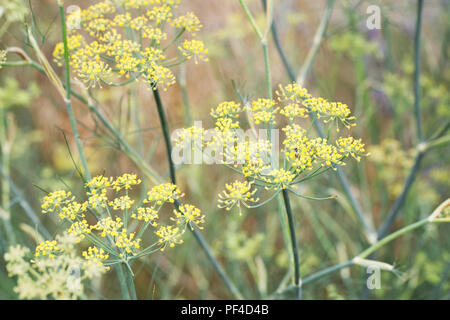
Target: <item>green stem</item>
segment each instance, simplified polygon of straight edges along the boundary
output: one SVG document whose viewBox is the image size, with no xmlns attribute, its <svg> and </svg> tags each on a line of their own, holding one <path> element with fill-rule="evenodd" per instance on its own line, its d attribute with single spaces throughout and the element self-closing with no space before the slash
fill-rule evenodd
<svg viewBox="0 0 450 320">
<path fill-rule="evenodd" d="M 130 293 L 130 296 L 131 300 L 137 300 L 137 296 L 136 292 L 135 287 L 133 276 L 131 269 L 131 267 L 127 264 L 125 267 L 125 274 L 127 281 Z"/>
<path fill-rule="evenodd" d="M 149 166 L 145 162 L 142 158 L 128 143 L 122 136 L 111 124 L 100 112 L 94 104 L 89 102 L 88 104 L 90 109 L 107 129 L 112 133 L 115 138 L 119 141 L 120 145 L 124 147 L 125 151 L 128 155 L 143 171 L 155 184 L 159 184 L 161 181 L 161 179 L 157 173 Z"/>
<path fill-rule="evenodd" d="M 298 247 L 295 229 L 295 225 L 289 198 L 289 194 L 285 188 L 282 192 L 288 220 L 292 249 L 293 253 L 294 267 L 294 285 L 296 289 L 296 298 L 301 300 L 302 292 L 300 274 L 300 265 L 299 258 Z"/>
<path fill-rule="evenodd" d="M 421 162 L 424 156 L 424 152 L 419 152 L 416 157 L 414 163 L 406 180 L 401 193 L 396 199 L 384 222 L 381 226 L 378 232 L 377 237 L 378 239 L 382 239 L 390 230 L 395 221 L 396 218 L 404 204 L 409 191 L 412 186 L 419 171 Z"/>
<path fill-rule="evenodd" d="M 15 184 L 11 179 L 3 170 L 0 165 L 0 176 L 2 176 L 2 181 L 7 181 L 15 197 L 19 199 L 19 204 L 23 209 L 26 214 L 34 224 L 36 228 L 44 237 L 47 240 L 53 238 L 44 225 L 40 222 L 38 215 L 34 211 L 31 206 L 28 202 L 23 193 Z"/>
<path fill-rule="evenodd" d="M 116 271 L 118 275 L 120 285 L 122 294 L 122 298 L 125 300 L 129 300 L 131 299 L 127 284 L 122 266 L 121 262 L 120 264 L 115 264 Z"/>
<path fill-rule="evenodd" d="M 268 46 L 266 42 L 263 42 L 262 45 L 264 55 L 265 73 L 266 87 L 268 100 L 273 98 L 272 93 L 272 83 L 271 79 L 270 62 L 269 57 Z"/>
<path fill-rule="evenodd" d="M 420 75 L 421 55 L 421 40 L 422 18 L 423 0 L 418 0 L 416 25 L 415 32 L 414 50 L 415 60 L 414 81 L 415 113 L 417 127 L 417 131 L 419 143 L 423 142 L 424 140 L 423 132 L 422 127 L 421 112 L 420 108 L 421 100 Z"/>
<path fill-rule="evenodd" d="M 176 177 L 175 166 L 172 159 L 172 150 L 169 131 L 169 128 L 164 108 L 161 99 L 158 89 L 155 87 L 153 90 L 154 97 L 156 104 L 160 122 L 162 128 L 165 145 L 166 145 L 167 159 L 169 165 L 170 177 L 173 184 L 176 184 Z"/>
<path fill-rule="evenodd" d="M 2 108 L 0 105 L 0 169 L 4 172 L 6 176 L 10 176 L 10 156 L 11 146 L 13 141 L 9 141 L 8 137 L 7 116 L 6 114 L 7 110 L 4 106 Z M 16 243 L 16 238 L 11 220 L 10 207 L 10 186 L 8 182 L 4 179 L 1 180 L 0 185 L 2 193 L 1 200 L 1 205 L 0 210 L 2 206 L 4 211 L 4 216 L 3 218 L 5 225 L 7 235 L 8 243 L 12 245 Z"/>
<path fill-rule="evenodd" d="M 327 28 L 331 15 L 335 1 L 336 0 L 328 0 L 324 15 L 323 15 L 318 28 L 316 32 L 313 40 L 313 44 L 307 55 L 305 62 L 302 67 L 297 78 L 297 83 L 303 85 L 306 78 L 319 49 Z"/>
<path fill-rule="evenodd" d="M 81 141 L 79 135 L 75 118 L 72 106 L 71 97 L 71 81 L 70 76 L 69 53 L 65 15 L 63 6 L 59 3 L 59 10 L 61 21 L 63 42 L 64 46 L 65 73 L 66 75 L 66 97 L 65 102 L 67 110 L 77 147 L 78 151 L 84 171 L 84 176 L 87 181 L 91 180 L 91 176 L 89 170 Z"/>
<path fill-rule="evenodd" d="M 233 296 L 236 299 L 242 300 L 244 298 L 240 292 L 230 279 L 229 279 L 220 263 L 217 261 L 208 245 L 204 239 L 196 228 L 189 228 L 192 232 L 194 236 L 204 251 L 211 262 L 214 268 Z M 180 203 L 176 203 L 177 207 Z"/>
<path fill-rule="evenodd" d="M 243 9 L 253 28 L 259 39 L 260 40 L 264 39 L 263 38 L 263 36 L 251 13 L 244 0 L 239 0 L 240 4 Z"/>
</svg>

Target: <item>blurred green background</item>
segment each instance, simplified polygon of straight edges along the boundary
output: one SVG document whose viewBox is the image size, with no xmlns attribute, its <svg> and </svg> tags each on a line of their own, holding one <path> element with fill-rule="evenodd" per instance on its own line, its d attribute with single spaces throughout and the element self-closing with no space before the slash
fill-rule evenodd
<svg viewBox="0 0 450 320">
<path fill-rule="evenodd" d="M 397 197 L 401 194 L 405 180 L 413 165 L 416 151 L 416 128 L 414 114 L 414 31 L 416 20 L 416 1 L 343 1 L 335 3 L 326 33 L 304 86 L 313 94 L 348 104 L 359 121 L 353 135 L 362 137 L 372 155 L 359 163 L 352 163 L 343 168 L 350 181 L 352 192 L 376 227 L 380 225 Z M 43 191 L 68 188 L 81 193 L 81 184 L 68 150 L 76 154 L 69 121 L 62 101 L 45 76 L 29 67 L 5 68 L 0 69 L 0 108 L 6 128 L 1 138 L 2 154 L 8 154 L 9 164 L 2 163 L 0 211 L 0 299 L 15 299 L 14 279 L 8 277 L 2 256 L 12 241 L 34 247 L 36 242 L 35 221 L 30 220 L 33 212 L 52 235 L 58 231 L 58 221 L 39 212 Z M 210 50 L 210 62 L 176 69 L 178 79 L 186 82 L 186 96 L 178 83 L 162 95 L 172 129 L 187 126 L 185 103 L 189 104 L 191 118 L 212 126 L 209 109 L 226 100 L 239 100 L 231 81 L 239 84 L 243 92 L 251 97 L 265 96 L 263 55 L 256 37 L 237 0 L 186 0 L 181 7 L 198 15 L 204 26 L 199 35 Z M 207 223 L 202 233 L 244 296 L 255 299 L 268 297 L 286 277 L 290 267 L 281 232 L 276 203 L 253 210 L 246 210 L 243 216 L 217 208 L 217 195 L 232 178 L 233 173 L 218 166 L 190 165 L 178 169 L 179 183 L 187 198 L 207 214 Z M 450 298 L 450 234 L 448 225 L 431 225 L 401 237 L 378 251 L 377 259 L 395 265 L 400 275 L 382 271 L 381 289 L 366 293 L 364 289 L 368 274 L 363 267 L 351 267 L 304 286 L 305 299 L 446 299 Z M 297 225 L 303 275 L 346 261 L 367 247 L 362 229 L 333 172 L 302 186 L 305 194 L 337 194 L 337 200 L 316 202 L 303 199 L 291 199 Z M 191 235 L 187 234 L 183 245 L 141 260 L 135 267 L 137 292 L 140 299 L 207 299 L 230 298 L 230 295 Z M 421 103 L 425 137 L 430 137 L 448 124 L 450 113 L 449 70 L 450 2 L 445 0 L 424 0 L 422 40 Z M 130 88 L 105 88 L 93 91 L 99 106 L 120 131 L 159 172 L 167 173 L 164 146 L 151 93 L 143 87 L 138 88 L 139 119 L 130 100 Z M 393 229 L 397 229 L 427 216 L 450 194 L 449 147 L 444 144 L 427 153 Z M 275 2 L 275 21 L 281 46 L 292 69 L 297 73 L 313 43 L 313 38 L 325 10 L 326 1 L 279 0 Z M 74 108 L 92 173 L 113 176 L 128 172 L 140 173 L 84 105 L 76 102 Z M 23 1 L 27 20 L 41 34 L 40 45 L 49 59 L 60 36 L 57 7 L 53 0 Z M 89 298 L 120 298 L 116 276 L 112 273 L 92 284 Z M 13 22 L 1 39 L 1 48 L 18 45 L 32 55 L 22 22 Z M 270 36 L 269 45 L 273 84 L 291 82 Z M 381 29 L 368 30 L 366 8 L 376 4 L 381 10 Z M 258 22 L 263 25 L 265 17 L 261 0 L 246 0 Z M 66 1 L 65 5 L 86 6 L 91 1 Z M 30 2 L 35 19 L 29 18 Z M 11 220 L 12 230 L 8 231 L 7 218 Z M 282 295 L 275 298 L 290 298 Z"/>
</svg>

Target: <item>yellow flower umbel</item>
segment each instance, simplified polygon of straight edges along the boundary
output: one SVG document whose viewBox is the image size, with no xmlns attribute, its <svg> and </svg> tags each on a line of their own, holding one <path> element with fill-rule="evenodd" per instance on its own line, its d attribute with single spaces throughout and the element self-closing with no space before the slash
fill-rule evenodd
<svg viewBox="0 0 450 320">
<path fill-rule="evenodd" d="M 76 246 L 77 240 L 75 236 L 65 233 L 61 235 L 57 235 L 55 240 L 43 242 L 36 247 L 36 256 L 30 257 L 30 250 L 19 245 L 10 247 L 8 251 L 5 255 L 6 266 L 9 276 L 17 277 L 17 286 L 13 289 L 18 295 L 20 299 L 37 299 L 41 300 L 50 299 L 59 299 L 64 300 L 85 298 L 87 294 L 84 289 L 84 283 L 89 279 L 100 276 L 110 269 L 103 264 L 110 257 L 102 248 L 91 247 L 80 256 Z"/>
<path fill-rule="evenodd" d="M 266 123 L 271 123 L 275 124 L 275 115 L 279 108 L 274 108 L 275 101 L 270 99 L 260 99 L 262 98 L 252 102 L 249 108 L 252 114 L 255 124 Z"/>
<path fill-rule="evenodd" d="M 179 131 L 175 146 L 182 148 L 193 145 L 191 139 L 201 140 L 195 147 L 203 150 L 206 147 L 220 156 L 213 160 L 232 169 L 242 175 L 247 181 L 226 185 L 225 191 L 219 194 L 219 207 L 228 210 L 237 205 L 241 213 L 241 203 L 250 208 L 255 208 L 275 198 L 276 194 L 284 190 L 290 191 L 302 196 L 295 192 L 295 185 L 325 172 L 330 169 L 335 170 L 337 166 L 343 166 L 350 157 L 360 161 L 361 157 L 367 155 L 362 140 L 349 136 L 339 137 L 339 124 L 343 124 L 348 129 L 355 125 L 355 119 L 347 105 L 339 102 L 330 102 L 322 98 L 313 97 L 306 89 L 294 82 L 285 86 L 279 85 L 275 99 L 258 98 L 245 103 L 246 107 L 242 108 L 240 104 L 232 101 L 226 101 L 211 110 L 211 116 L 215 119 L 214 136 L 206 141 L 207 130 L 191 127 Z M 304 122 L 316 118 L 328 126 L 336 125 L 337 130 L 329 130 L 330 134 L 325 138 L 311 136 L 310 130 L 304 129 Z M 257 192 L 256 188 L 252 190 L 252 185 L 274 191 L 273 195 L 260 204 L 250 205 L 246 202 L 259 202 L 252 196 Z M 277 133 L 275 126 L 278 122 L 283 125 L 279 133 L 279 144 L 273 139 Z M 257 136 L 265 128 L 266 136 Z M 243 123 L 248 123 L 249 127 L 246 133 Z M 278 145 L 282 146 L 280 150 L 274 150 Z M 312 123 L 305 127 L 310 128 Z"/>
<path fill-rule="evenodd" d="M 253 182 L 243 181 L 236 181 L 231 184 L 226 184 L 225 189 L 222 193 L 218 195 L 219 199 L 218 200 L 219 204 L 218 205 L 219 208 L 224 208 L 228 211 L 232 209 L 236 205 L 239 210 L 239 214 L 242 215 L 241 204 L 243 204 L 247 207 L 251 203 L 255 203 L 259 201 L 259 198 L 254 198 L 254 194 L 257 192 L 257 188 L 252 190 L 252 186 Z"/>
<path fill-rule="evenodd" d="M 208 50 L 202 41 L 196 39 L 196 33 L 203 27 L 194 13 L 188 12 L 184 15 L 180 15 L 175 11 L 180 1 L 174 0 L 133 0 L 106 0 L 90 6 L 86 9 L 72 14 L 67 17 L 67 23 L 70 32 L 68 39 L 70 65 L 77 79 L 81 80 L 88 87 L 96 87 L 105 84 L 123 85 L 131 81 L 142 79 L 151 88 L 155 89 L 159 87 L 165 89 L 175 83 L 175 77 L 170 68 L 192 58 L 197 64 L 200 60 L 207 61 Z M 58 43 L 55 48 L 53 55 L 56 63 L 62 66 L 64 51 L 63 43 Z M 173 44 L 181 53 L 180 57 L 176 56 L 168 58 L 165 53 Z M 174 39 L 168 39 L 169 28 L 173 29 Z M 126 82 L 119 82 L 120 77 L 125 77 Z M 185 35 L 186 39 L 182 40 Z"/>
<path fill-rule="evenodd" d="M 79 203 L 74 195 L 70 192 L 62 190 L 53 192 L 44 197 L 42 212 L 46 214 L 56 214 L 59 218 L 68 222 L 67 235 L 73 237 L 73 243 L 89 242 L 95 245 L 82 254 L 87 259 L 86 268 L 94 269 L 99 266 L 100 261 L 107 263 L 110 258 L 115 261 L 114 263 L 131 261 L 152 252 L 151 248 L 156 245 L 163 249 L 168 245 L 173 246 L 181 242 L 181 237 L 188 225 L 192 227 L 196 224 L 200 229 L 205 217 L 197 208 L 189 204 L 180 204 L 180 200 L 184 195 L 176 185 L 170 183 L 166 183 L 155 186 L 147 193 L 147 198 L 137 205 L 132 196 L 133 188 L 141 184 L 141 180 L 134 174 L 125 174 L 116 178 L 99 175 L 93 178 L 85 184 L 87 200 Z M 174 204 L 176 200 L 179 210 L 174 212 L 174 216 L 167 218 L 167 222 L 174 221 L 174 225 L 163 225 L 156 234 L 157 238 L 149 247 L 141 249 L 142 237 L 149 226 L 156 227 L 160 224 L 160 211 L 165 203 Z M 52 258 L 57 257 L 63 250 L 57 240 L 42 242 L 36 249 L 36 257 L 45 256 Z M 88 212 L 94 214 L 97 220 L 95 224 L 91 224 L 92 219 L 87 216 Z"/>
<path fill-rule="evenodd" d="M 84 266 L 86 269 L 90 271 L 87 275 L 92 274 L 96 272 L 92 270 L 99 270 L 100 272 L 105 271 L 109 271 L 111 267 L 107 266 L 104 266 L 103 261 L 104 261 L 108 260 L 109 256 L 101 247 L 100 249 L 94 246 L 90 246 L 87 251 L 82 251 L 82 255 L 85 259 Z"/>
<path fill-rule="evenodd" d="M 55 254 L 63 251 L 63 249 L 59 247 L 58 242 L 55 240 L 51 241 L 47 240 L 47 241 L 42 242 L 36 247 L 35 252 L 35 257 L 43 256 L 47 256 L 52 259 L 55 258 Z"/>
<path fill-rule="evenodd" d="M 159 242 L 161 245 L 161 249 L 159 250 L 163 251 L 167 247 L 165 246 L 173 247 L 177 244 L 181 244 L 184 242 L 181 238 L 185 230 L 176 226 L 161 226 L 155 233 L 159 238 Z"/>
<path fill-rule="evenodd" d="M 193 225 L 195 225 L 200 229 L 204 229 L 200 224 L 205 223 L 205 216 L 201 214 L 201 210 L 192 205 L 182 205 L 178 207 L 178 210 L 173 210 L 175 217 L 170 219 L 177 222 L 175 223 L 180 226 L 189 225 L 193 231 Z"/>
<path fill-rule="evenodd" d="M 160 206 L 166 202 L 172 203 L 179 198 L 183 197 L 183 195 L 176 185 L 170 183 L 166 183 L 153 187 L 148 193 L 148 197 L 144 201 L 144 203 L 155 203 Z"/>
</svg>

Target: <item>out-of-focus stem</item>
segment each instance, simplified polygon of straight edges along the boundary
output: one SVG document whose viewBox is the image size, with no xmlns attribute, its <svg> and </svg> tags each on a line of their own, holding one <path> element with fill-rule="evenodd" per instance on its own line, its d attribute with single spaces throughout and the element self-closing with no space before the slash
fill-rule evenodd
<svg viewBox="0 0 450 320">
<path fill-rule="evenodd" d="M 372 263 L 378 265 L 392 266 L 377 261 L 365 260 L 366 258 L 371 256 L 374 252 L 392 241 L 405 234 L 423 226 L 433 223 L 450 223 L 450 218 L 439 218 L 440 214 L 448 207 L 450 206 L 450 199 L 448 199 L 442 203 L 426 218 L 404 227 L 378 241 L 356 256 L 352 259 L 340 264 L 329 267 L 304 278 L 302 283 L 304 285 L 332 273 L 353 265 L 366 265 Z M 275 293 L 277 294 L 281 294 L 295 289 L 295 286 L 290 286 Z M 388 268 L 392 271 L 394 269 Z"/>
<path fill-rule="evenodd" d="M 421 106 L 420 108 L 421 100 L 420 75 L 421 57 L 421 40 L 422 20 L 423 0 L 418 0 L 416 27 L 415 29 L 414 52 L 415 61 L 414 63 L 415 67 L 414 72 L 414 94 L 415 102 L 414 104 L 417 129 L 418 139 L 420 143 L 424 141 L 421 116 Z"/>
<path fill-rule="evenodd" d="M 315 34 L 313 41 L 313 45 L 309 51 L 304 63 L 300 70 L 299 74 L 296 81 L 300 84 L 303 85 L 319 49 L 327 28 L 335 2 L 335 0 L 328 0 L 327 3 L 324 15 L 323 15 L 318 28 Z"/>
<path fill-rule="evenodd" d="M 6 118 L 7 118 L 7 108 L 0 106 L 0 169 L 4 172 L 6 176 L 10 176 L 10 153 L 12 141 L 8 137 L 8 130 Z M 9 184 L 6 179 L 2 179 L 0 185 L 2 193 L 1 200 L 1 205 L 0 210 L 3 209 L 2 217 L 0 217 L 4 222 L 6 230 L 9 245 L 10 244 L 14 244 L 16 240 L 11 220 L 10 207 L 10 188 Z"/>
<path fill-rule="evenodd" d="M 91 177 L 87 162 L 79 135 L 75 118 L 72 106 L 71 97 L 71 82 L 70 75 L 69 52 L 67 36 L 67 31 L 65 18 L 65 14 L 63 6 L 59 3 L 59 10 L 61 22 L 62 29 L 62 33 L 64 49 L 65 72 L 66 78 L 66 95 L 65 102 L 73 133 L 84 172 L 84 176 L 87 181 L 91 180 Z"/>
</svg>

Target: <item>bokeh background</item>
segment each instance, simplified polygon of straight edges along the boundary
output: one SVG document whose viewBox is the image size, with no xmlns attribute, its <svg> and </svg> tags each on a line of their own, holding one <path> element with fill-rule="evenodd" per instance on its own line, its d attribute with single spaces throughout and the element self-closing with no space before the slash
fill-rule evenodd
<svg viewBox="0 0 450 320">
<path fill-rule="evenodd" d="M 413 83 L 414 59 L 414 31 L 416 19 L 416 1 L 344 1 L 336 1 L 326 33 L 305 84 L 313 94 L 348 104 L 359 121 L 353 135 L 363 138 L 372 155 L 358 164 L 350 164 L 343 168 L 351 183 L 353 192 L 363 209 L 378 227 L 401 190 L 414 161 L 416 141 Z M 0 108 L 7 110 L 8 135 L 0 144 L 10 146 L 8 181 L 10 197 L 2 200 L 2 220 L 9 214 L 15 231 L 15 241 L 35 247 L 35 228 L 26 211 L 33 210 L 52 235 L 58 231 L 58 220 L 39 214 L 40 202 L 45 190 L 68 188 L 81 191 L 81 184 L 69 152 L 76 158 L 76 148 L 63 102 L 45 76 L 30 67 L 0 69 Z M 183 89 L 178 83 L 162 94 L 172 129 L 187 126 L 190 120 L 202 120 L 205 127 L 211 125 L 210 109 L 225 100 L 238 100 L 232 80 L 251 98 L 265 96 L 264 65 L 261 47 L 237 0 L 185 0 L 180 7 L 197 14 L 204 26 L 199 35 L 210 50 L 210 63 L 189 63 L 176 69 L 178 81 L 187 84 Z M 234 174 L 222 167 L 211 165 L 189 165 L 178 169 L 179 184 L 189 201 L 207 213 L 207 222 L 203 234 L 231 277 L 247 298 L 263 298 L 274 292 L 289 270 L 289 257 L 285 249 L 275 203 L 258 209 L 245 211 L 243 216 L 217 208 L 217 195 Z M 378 251 L 378 260 L 394 264 L 402 276 L 382 272 L 381 289 L 368 293 L 363 290 L 368 275 L 362 267 L 347 268 L 304 287 L 304 297 L 308 299 L 357 299 L 363 297 L 379 299 L 450 299 L 450 234 L 448 225 L 433 225 L 402 237 Z M 308 194 L 337 194 L 336 201 L 292 200 L 297 225 L 303 276 L 349 259 L 366 247 L 362 229 L 334 173 L 330 173 L 301 187 Z M 228 292 L 191 235 L 187 234 L 183 245 L 141 260 L 135 267 L 137 295 L 143 299 L 208 299 L 231 298 Z M 421 95 L 424 134 L 428 138 L 448 122 L 450 114 L 449 70 L 450 2 L 445 0 L 426 0 L 423 12 Z M 100 108 L 128 140 L 160 172 L 168 173 L 165 151 L 152 93 L 140 85 L 136 101 L 131 99 L 130 87 L 93 90 Z M 278 0 L 275 4 L 275 21 L 281 45 L 292 69 L 298 73 L 313 42 L 314 35 L 325 10 L 326 1 Z M 444 145 L 426 154 L 417 177 L 395 224 L 394 230 L 423 218 L 449 196 L 449 147 Z M 74 109 L 92 172 L 112 176 L 128 172 L 141 173 L 118 148 L 114 140 L 94 118 L 86 106 L 74 100 Z M 54 0 L 31 0 L 36 21 L 27 21 L 40 30 L 42 51 L 50 58 L 60 35 L 57 7 Z M 4 224 L 0 221 L 0 299 L 14 299 L 14 279 L 8 277 L 2 256 L 8 245 Z M 119 298 L 121 293 L 113 273 L 92 284 L 91 298 Z M 1 39 L 1 47 L 20 46 L 33 56 L 21 23 L 15 23 Z M 273 85 L 291 82 L 270 36 L 269 44 Z M 382 29 L 367 30 L 368 5 L 378 5 L 381 9 Z M 258 23 L 264 24 L 264 11 L 260 0 L 246 0 Z M 66 1 L 66 5 L 74 4 L 84 7 L 92 1 Z M 64 72 L 55 66 L 60 76 Z"/>
</svg>

